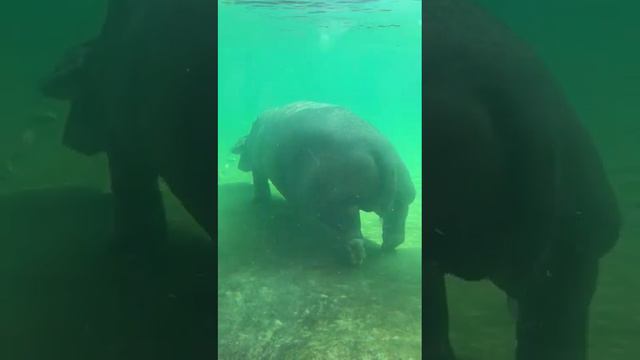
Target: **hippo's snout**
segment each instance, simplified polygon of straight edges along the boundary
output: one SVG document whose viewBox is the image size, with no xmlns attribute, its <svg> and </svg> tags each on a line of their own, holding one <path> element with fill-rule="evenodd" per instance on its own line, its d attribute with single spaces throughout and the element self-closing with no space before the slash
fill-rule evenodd
<svg viewBox="0 0 640 360">
<path fill-rule="evenodd" d="M 347 244 L 347 249 L 351 265 L 357 266 L 362 264 L 366 257 L 366 253 L 363 239 L 356 238 L 348 241 Z"/>
</svg>

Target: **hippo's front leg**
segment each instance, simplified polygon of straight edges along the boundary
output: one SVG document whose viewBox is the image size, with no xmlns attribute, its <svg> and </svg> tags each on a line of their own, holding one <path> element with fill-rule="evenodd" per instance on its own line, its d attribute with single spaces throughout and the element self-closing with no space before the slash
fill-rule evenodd
<svg viewBox="0 0 640 360">
<path fill-rule="evenodd" d="M 448 308 L 444 275 L 432 260 L 425 261 L 426 269 L 426 279 L 423 283 L 426 288 L 424 291 L 425 297 L 423 301 L 424 311 L 424 320 L 423 327 L 425 343 L 424 345 L 425 359 L 440 360 L 456 360 L 449 339 L 449 323 Z"/>
<path fill-rule="evenodd" d="M 164 206 L 159 188 L 157 172 L 148 167 L 147 163 L 128 152 L 124 152 L 119 149 L 111 149 L 108 154 L 111 185 L 114 203 L 114 222 L 116 242 L 114 250 L 118 253 L 123 253 L 134 258 L 153 251 L 166 240 L 167 227 Z"/>
<path fill-rule="evenodd" d="M 554 360 L 587 360 L 588 317 L 589 305 L 595 290 L 598 268 L 597 259 L 584 259 L 584 255 L 572 251 L 565 252 L 548 266 L 542 269 L 529 283 L 526 290 L 518 300 L 519 308 L 517 323 L 517 343 L 516 360 L 535 360 L 539 359 Z"/>
<path fill-rule="evenodd" d="M 346 262 L 352 265 L 361 265 L 367 255 L 364 246 L 364 238 L 361 231 L 360 213 L 358 207 L 354 206 L 337 205 L 335 206 L 326 206 L 318 214 L 321 222 L 328 226 L 337 233 L 334 244 L 339 256 L 344 258 Z"/>
<path fill-rule="evenodd" d="M 269 186 L 268 177 L 261 172 L 262 171 L 254 170 L 252 171 L 254 190 L 254 202 L 259 203 L 267 203 L 270 199 L 271 195 Z"/>
<path fill-rule="evenodd" d="M 383 236 L 382 251 L 390 251 L 394 249 L 399 245 L 405 241 L 405 228 L 406 218 L 408 214 L 408 205 L 396 203 L 393 207 L 381 215 L 383 222 Z"/>
</svg>

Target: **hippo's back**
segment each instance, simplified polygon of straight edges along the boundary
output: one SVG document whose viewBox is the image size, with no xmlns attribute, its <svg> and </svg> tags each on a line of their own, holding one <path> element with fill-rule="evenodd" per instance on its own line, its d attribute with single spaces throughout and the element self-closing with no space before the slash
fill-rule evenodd
<svg viewBox="0 0 640 360">
<path fill-rule="evenodd" d="M 527 236 L 546 227 L 598 257 L 610 249 L 617 239 L 620 220 L 615 197 L 594 143 L 558 85 L 544 64 L 526 44 L 519 39 L 505 26 L 466 0 L 431 0 L 426 3 L 429 18 L 424 61 L 430 81 L 426 83 L 425 166 L 428 185 L 425 189 L 429 217 L 427 240 L 434 256 L 453 271 L 470 278 L 479 278 L 487 275 L 502 258 L 517 254 L 528 261 L 555 245 L 550 237 Z"/>
<path fill-rule="evenodd" d="M 250 136 L 256 151 L 275 152 L 281 151 L 292 155 L 300 151 L 300 148 L 315 150 L 319 152 L 340 152 L 355 148 L 359 148 L 371 146 L 390 146 L 387 140 L 370 124 L 343 107 L 329 104 L 310 102 L 298 102 L 263 112 L 255 122 Z M 286 156 L 284 153 L 278 156 Z"/>
</svg>

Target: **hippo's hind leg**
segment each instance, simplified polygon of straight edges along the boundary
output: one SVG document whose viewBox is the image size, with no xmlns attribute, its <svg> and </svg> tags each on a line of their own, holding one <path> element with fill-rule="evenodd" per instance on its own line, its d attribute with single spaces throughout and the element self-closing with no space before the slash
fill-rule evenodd
<svg viewBox="0 0 640 360">
<path fill-rule="evenodd" d="M 117 252 L 122 252 L 135 256 L 143 255 L 153 250 L 166 239 L 166 223 L 165 212 L 159 187 L 157 173 L 144 161 L 131 154 L 112 150 L 108 152 L 111 187 L 114 203 L 114 226 L 116 241 L 115 247 Z"/>
<path fill-rule="evenodd" d="M 115 241 L 111 250 L 114 263 L 113 272 L 110 277 L 114 287 L 114 305 L 123 316 L 116 319 L 120 327 L 124 327 L 135 338 L 148 338 L 145 342 L 134 341 L 125 343 L 120 351 L 123 357 L 162 358 L 159 348 L 152 344 L 158 344 L 164 333 L 162 325 L 159 321 L 166 312 L 166 308 L 156 300 L 167 294 L 164 285 L 166 268 L 161 245 L 166 240 L 166 222 L 163 204 L 155 171 L 129 151 L 120 153 L 110 150 L 108 154 L 114 209 L 114 219 Z"/>
<path fill-rule="evenodd" d="M 587 360 L 588 316 L 590 303 L 595 290 L 598 271 L 598 259 L 585 256 L 576 251 L 563 251 L 550 265 L 541 269 L 518 300 L 519 305 L 517 323 L 517 345 L 516 356 L 517 360 Z"/>
<path fill-rule="evenodd" d="M 355 206 L 325 206 L 319 213 L 319 219 L 332 230 L 338 233 L 333 244 L 338 253 L 338 256 L 351 265 L 360 265 L 364 260 L 366 256 L 365 246 L 365 240 L 362 234 L 359 209 Z"/>
<path fill-rule="evenodd" d="M 456 360 L 449 339 L 449 321 L 448 308 L 444 275 L 431 259 L 425 262 L 426 268 L 426 279 L 423 283 L 426 288 L 424 291 L 425 297 L 423 301 L 424 311 L 424 323 L 423 328 L 425 343 L 423 348 L 425 352 L 424 359 L 443 360 Z"/>
</svg>

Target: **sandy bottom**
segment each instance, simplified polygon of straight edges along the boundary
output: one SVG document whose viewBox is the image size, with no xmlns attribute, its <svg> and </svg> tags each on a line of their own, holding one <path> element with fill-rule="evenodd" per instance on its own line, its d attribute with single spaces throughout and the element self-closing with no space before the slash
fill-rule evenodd
<svg viewBox="0 0 640 360">
<path fill-rule="evenodd" d="M 218 302 L 218 358 L 223 359 L 421 359 L 421 255 L 419 245 L 419 214 L 410 218 L 411 225 L 406 244 L 389 256 L 370 251 L 363 267 L 354 269 L 341 266 L 326 248 L 326 231 L 313 221 L 292 213 L 284 201 L 275 199 L 268 208 L 257 206 L 251 203 L 252 187 L 245 183 L 223 184 L 219 187 Z M 367 238 L 380 242 L 380 222 L 374 217 L 368 216 L 363 219 L 363 232 Z"/>
</svg>

